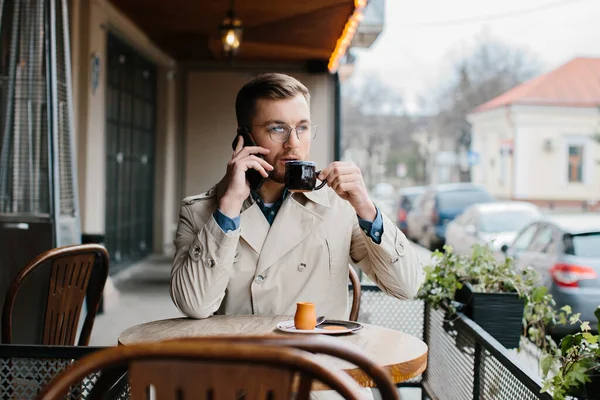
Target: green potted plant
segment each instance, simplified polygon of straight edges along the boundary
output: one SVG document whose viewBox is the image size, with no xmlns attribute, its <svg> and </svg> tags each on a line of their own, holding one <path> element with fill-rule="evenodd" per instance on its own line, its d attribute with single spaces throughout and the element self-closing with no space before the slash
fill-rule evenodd
<svg viewBox="0 0 600 400">
<path fill-rule="evenodd" d="M 425 300 L 434 308 L 443 307 L 452 314 L 457 310 L 454 301 L 464 304 L 462 311 L 507 348 L 519 347 L 525 304 L 532 301 L 534 285 L 537 276 L 533 270 L 529 268 L 521 271 L 517 271 L 511 258 L 500 261 L 495 257 L 489 246 L 474 245 L 471 256 L 457 255 L 450 246 L 444 246 L 444 252 L 437 251 L 433 253 L 432 264 L 425 267 L 426 278 L 419 294 L 420 298 Z"/>
<path fill-rule="evenodd" d="M 591 333 L 589 321 L 581 322 L 579 314 L 574 314 L 568 318 L 571 324 L 580 323 L 581 331 L 574 334 L 569 334 L 562 339 L 558 348 L 554 351 L 547 354 L 542 360 L 542 372 L 545 379 L 542 392 L 551 392 L 554 400 L 563 400 L 568 396 L 590 400 L 600 400 L 600 335 Z M 566 306 L 562 309 L 561 317 L 558 322 L 564 324 L 571 311 L 570 306 Z M 598 320 L 598 330 L 600 333 L 600 307 L 599 305 L 594 314 Z"/>
</svg>

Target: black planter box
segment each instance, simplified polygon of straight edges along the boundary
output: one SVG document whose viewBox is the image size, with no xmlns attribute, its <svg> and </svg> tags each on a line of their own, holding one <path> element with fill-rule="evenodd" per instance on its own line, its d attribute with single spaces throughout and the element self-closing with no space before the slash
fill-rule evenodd
<svg viewBox="0 0 600 400">
<path fill-rule="evenodd" d="M 600 398 L 600 373 L 594 374 L 596 375 L 591 376 L 592 381 L 587 383 L 586 384 L 586 391 L 587 399 L 590 400 L 599 400 Z"/>
<path fill-rule="evenodd" d="M 464 313 L 505 347 L 508 348 L 515 348 L 519 347 L 521 333 L 522 333 L 524 305 L 524 299 L 518 297 L 518 293 L 481 293 L 473 292 L 470 284 L 466 283 L 455 295 L 455 300 L 465 304 Z"/>
<path fill-rule="evenodd" d="M 600 400 L 600 373 L 590 376 L 591 382 L 586 383 L 585 385 L 579 388 L 573 390 L 568 394 L 580 400 Z"/>
</svg>

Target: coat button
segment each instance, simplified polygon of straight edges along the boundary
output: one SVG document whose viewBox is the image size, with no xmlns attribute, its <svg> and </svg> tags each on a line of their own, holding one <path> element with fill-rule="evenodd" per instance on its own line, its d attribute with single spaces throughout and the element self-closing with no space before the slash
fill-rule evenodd
<svg viewBox="0 0 600 400">
<path fill-rule="evenodd" d="M 199 246 L 195 246 L 193 250 L 193 253 L 195 257 L 199 257 L 201 253 L 201 248 Z"/>
<path fill-rule="evenodd" d="M 303 271 L 306 269 L 306 264 L 304 263 L 302 263 L 298 265 L 298 271 L 302 272 Z"/>
<path fill-rule="evenodd" d="M 215 264 L 215 261 L 211 258 L 209 258 L 205 260 L 205 266 L 209 268 L 213 268 Z"/>
<path fill-rule="evenodd" d="M 255 280 L 256 283 L 259 284 L 263 283 L 263 282 L 265 279 L 265 277 L 261 275 L 258 275 Z"/>
<path fill-rule="evenodd" d="M 396 251 L 397 255 L 402 256 L 404 255 L 404 246 L 402 242 L 399 242 L 396 247 Z"/>
</svg>

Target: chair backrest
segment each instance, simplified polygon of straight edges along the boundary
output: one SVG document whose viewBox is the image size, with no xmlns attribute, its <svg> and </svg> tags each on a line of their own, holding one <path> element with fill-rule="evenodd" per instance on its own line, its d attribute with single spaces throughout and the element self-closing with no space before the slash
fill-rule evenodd
<svg viewBox="0 0 600 400">
<path fill-rule="evenodd" d="M 379 388 L 382 400 L 399 400 L 399 395 L 397 389 L 389 372 L 383 367 L 378 365 L 373 361 L 363 352 L 360 349 L 331 337 L 323 336 L 300 337 L 275 334 L 276 335 L 254 336 L 215 336 L 199 338 L 188 338 L 176 339 L 173 341 L 182 342 L 194 342 L 198 340 L 210 340 L 214 342 L 231 343 L 247 343 L 276 346 L 290 347 L 306 351 L 317 354 L 322 354 L 341 359 L 346 361 L 354 365 L 364 372 L 361 376 L 361 384 L 365 386 Z"/>
<path fill-rule="evenodd" d="M 353 292 L 353 297 L 349 320 L 357 322 L 358 318 L 360 309 L 361 289 L 361 285 L 360 280 L 358 275 L 354 269 L 350 264 L 349 267 L 349 277 L 352 284 Z"/>
<path fill-rule="evenodd" d="M 42 345 L 74 345 L 81 311 L 93 268 L 97 264 L 100 270 L 98 274 L 98 286 L 92 295 L 87 313 L 78 341 L 78 345 L 83 346 L 88 345 L 93 325 L 109 270 L 109 256 L 107 251 L 103 246 L 96 244 L 67 246 L 50 250 L 37 257 L 21 270 L 11 284 L 7 292 L 2 313 L 2 342 L 6 344 L 12 344 L 12 317 L 14 302 L 21 286 L 30 274 L 39 267 L 51 267 L 50 281 L 47 298 L 42 340 Z M 99 264 L 95 262 L 98 257 L 102 260 Z"/>
<path fill-rule="evenodd" d="M 309 399 L 308 391 L 304 390 L 315 379 L 322 382 L 345 398 L 350 400 L 361 399 L 360 386 L 350 377 L 341 371 L 331 370 L 321 364 L 309 352 L 287 347 L 252 343 L 204 339 L 198 339 L 192 342 L 188 340 L 113 347 L 84 357 L 58 375 L 43 390 L 39 400 L 63 399 L 70 387 L 76 385 L 88 375 L 95 372 L 127 365 L 132 400 L 156 398 L 162 400 L 189 398 L 212 400 L 229 400 L 241 398 L 242 394 L 245 400 L 264 400 L 289 398 L 296 391 L 298 400 Z"/>
</svg>

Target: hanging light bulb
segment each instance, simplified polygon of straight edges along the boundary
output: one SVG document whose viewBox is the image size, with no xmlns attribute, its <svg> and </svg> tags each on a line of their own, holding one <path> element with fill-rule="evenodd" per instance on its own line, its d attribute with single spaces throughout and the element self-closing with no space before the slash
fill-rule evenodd
<svg viewBox="0 0 600 400">
<path fill-rule="evenodd" d="M 236 54 L 239 49 L 241 42 L 243 31 L 243 26 L 242 22 L 235 14 L 233 0 L 232 0 L 230 9 L 227 13 L 220 26 L 221 37 L 222 41 L 223 49 L 225 55 L 231 57 Z"/>
</svg>

